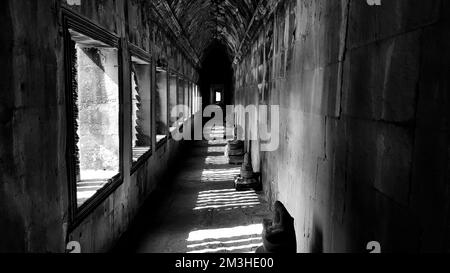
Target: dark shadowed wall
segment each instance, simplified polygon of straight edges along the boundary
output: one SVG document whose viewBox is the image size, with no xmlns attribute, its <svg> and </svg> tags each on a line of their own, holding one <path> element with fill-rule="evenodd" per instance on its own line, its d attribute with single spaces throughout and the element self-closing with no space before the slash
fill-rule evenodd
<svg viewBox="0 0 450 273">
<path fill-rule="evenodd" d="M 233 103 L 233 79 L 232 81 L 233 73 L 231 62 L 231 57 L 228 52 L 226 47 L 218 42 L 213 42 L 205 51 L 203 54 L 204 60 L 203 58 L 199 78 L 199 84 L 202 95 L 204 107 L 208 105 L 216 98 L 211 98 L 211 88 L 215 85 L 224 85 L 224 104 L 229 105 Z"/>
<path fill-rule="evenodd" d="M 448 50 L 450 43 L 449 4 L 445 1 L 382 1 L 382 6 L 369 6 L 366 1 L 354 0 L 331 1 L 325 0 L 278 1 L 273 11 L 268 11 L 262 28 L 252 36 L 251 46 L 235 67 L 236 89 L 236 104 L 271 104 L 280 105 L 279 149 L 274 152 L 260 152 L 260 143 L 254 142 L 251 147 L 254 167 L 261 169 L 265 191 L 272 201 L 282 200 L 294 218 L 299 252 L 365 252 L 368 241 L 379 241 L 384 252 L 399 251 L 412 252 L 447 251 L 449 246 L 449 134 L 449 76 L 450 55 Z"/>
<path fill-rule="evenodd" d="M 157 186 L 165 183 L 164 174 L 177 155 L 182 143 L 171 140 L 157 147 L 156 138 L 152 140 L 152 156 L 139 168 L 131 173 L 131 96 L 124 96 L 123 103 L 123 117 L 124 122 L 123 153 L 123 183 L 77 225 L 69 230 L 69 198 L 66 162 L 66 137 L 67 131 L 63 41 L 62 20 L 62 7 L 69 9 L 110 32 L 122 38 L 123 90 L 130 95 L 130 56 L 128 52 L 128 42 L 152 54 L 154 60 L 152 64 L 153 92 L 152 103 L 156 101 L 155 65 L 159 63 L 193 81 L 196 73 L 192 63 L 187 59 L 172 36 L 167 34 L 145 1 L 58 0 L 50 1 L 15 1 L 1 1 L 0 8 L 0 56 L 2 60 L 0 90 L 0 252 L 64 252 L 68 241 L 75 240 L 81 242 L 82 252 L 99 252 L 108 251 L 127 228 L 139 208 Z M 152 104 L 152 119 L 156 118 L 156 105 Z M 152 126 L 153 136 L 157 127 Z"/>
</svg>

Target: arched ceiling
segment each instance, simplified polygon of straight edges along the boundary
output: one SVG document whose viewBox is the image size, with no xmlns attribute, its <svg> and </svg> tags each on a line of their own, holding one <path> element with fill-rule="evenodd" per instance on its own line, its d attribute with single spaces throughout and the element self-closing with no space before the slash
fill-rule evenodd
<svg viewBox="0 0 450 273">
<path fill-rule="evenodd" d="M 216 40 L 227 46 L 228 52 L 231 58 L 238 52 L 241 41 L 246 34 L 247 29 L 251 22 L 260 1 L 258 0 L 166 0 L 180 24 L 194 49 L 201 59 L 205 51 L 212 42 Z"/>
</svg>

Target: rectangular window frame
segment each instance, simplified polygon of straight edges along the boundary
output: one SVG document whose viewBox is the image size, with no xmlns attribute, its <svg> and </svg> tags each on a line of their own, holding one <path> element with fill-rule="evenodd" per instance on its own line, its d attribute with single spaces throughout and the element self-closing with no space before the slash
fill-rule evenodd
<svg viewBox="0 0 450 273">
<path fill-rule="evenodd" d="M 185 77 L 181 74 L 177 73 L 177 106 L 184 107 L 185 103 L 185 81 L 186 81 Z M 178 126 L 180 134 L 181 133 L 183 133 L 183 131 L 184 125 L 187 119 L 188 118 L 183 115 L 183 120 L 178 119 L 179 122 Z"/>
<path fill-rule="evenodd" d="M 170 69 L 169 69 L 165 66 L 156 66 L 156 75 L 158 72 L 162 72 L 166 74 L 166 124 L 166 134 L 164 138 L 159 141 L 157 139 L 157 131 L 154 137 L 155 138 L 156 148 L 157 150 L 164 146 L 168 141 L 170 138 L 171 133 L 170 130 L 170 77 Z M 158 90 L 155 90 L 155 95 L 157 95 Z M 157 79 L 155 79 L 155 83 L 157 86 Z M 155 120 L 155 124 L 157 122 L 156 118 Z"/>
<path fill-rule="evenodd" d="M 168 77 L 168 86 L 168 120 L 169 134 L 168 139 L 171 140 L 173 139 L 173 134 L 176 129 L 177 128 L 172 126 L 176 123 L 173 119 L 172 114 L 173 107 L 176 107 L 178 103 L 178 86 L 179 82 L 178 81 L 179 75 L 176 70 L 172 69 L 173 68 L 169 68 L 167 69 Z M 173 79 L 175 82 L 175 87 L 174 96 L 172 96 L 172 91 L 173 93 L 172 87 Z M 175 104 L 173 106 L 172 103 L 174 100 Z"/>
<path fill-rule="evenodd" d="M 190 110 L 189 111 L 187 114 L 187 117 L 185 117 L 185 122 L 186 122 L 190 119 L 191 115 L 190 104 L 190 86 L 189 88 L 190 82 L 188 78 L 184 77 L 184 88 L 183 86 L 184 94 L 184 104 L 186 108 Z"/>
<path fill-rule="evenodd" d="M 131 80 L 131 76 L 132 56 L 136 57 L 144 61 L 149 63 L 151 67 L 151 73 L 153 74 L 153 65 L 152 60 L 151 53 L 147 52 L 146 51 L 131 43 L 128 43 L 129 57 L 129 65 L 130 65 L 129 69 L 130 73 L 129 77 Z M 130 160 L 131 172 L 131 176 L 137 171 L 144 166 L 146 162 L 150 159 L 153 154 L 154 147 L 152 143 L 150 149 L 135 162 L 133 162 L 133 155 L 132 146 L 130 151 L 131 155 Z M 154 96 L 154 77 L 150 74 L 150 78 L 153 82 L 150 83 L 151 88 L 150 93 L 152 99 L 150 107 L 151 107 L 150 112 L 150 128 L 154 128 L 153 127 L 153 112 L 154 102 L 153 104 Z M 129 98 L 132 102 L 132 95 L 131 84 L 130 82 Z M 130 106 L 128 110 L 130 114 L 130 118 L 133 108 L 130 102 Z M 152 129 L 151 138 L 152 139 L 155 137 Z M 130 130 L 130 139 L 132 139 L 132 133 Z"/>
<path fill-rule="evenodd" d="M 66 128 L 67 131 L 66 152 L 67 176 L 68 180 L 69 204 L 69 221 L 68 230 L 72 231 L 117 189 L 124 181 L 123 149 L 123 76 L 122 49 L 120 37 L 99 26 L 87 19 L 66 8 L 62 8 L 63 35 L 64 45 L 65 85 L 65 96 L 66 98 L 65 107 L 67 121 Z M 118 67 L 119 117 L 119 136 L 120 140 L 119 155 L 119 174 L 108 181 L 108 184 L 98 191 L 80 207 L 78 207 L 77 200 L 76 162 L 75 155 L 76 146 L 75 135 L 75 127 L 73 123 L 73 113 L 74 105 L 72 90 L 73 87 L 72 82 L 72 38 L 69 29 L 75 30 L 80 33 L 117 49 L 118 55 Z"/>
</svg>

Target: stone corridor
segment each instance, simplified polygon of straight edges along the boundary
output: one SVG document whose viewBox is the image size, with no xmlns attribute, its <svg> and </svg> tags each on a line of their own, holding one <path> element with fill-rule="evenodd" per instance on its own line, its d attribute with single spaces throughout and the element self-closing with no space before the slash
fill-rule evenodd
<svg viewBox="0 0 450 273">
<path fill-rule="evenodd" d="M 240 166 L 228 164 L 224 152 L 226 141 L 220 140 L 194 142 L 189 154 L 173 172 L 177 172 L 172 181 L 166 181 L 170 184 L 170 192 L 166 192 L 161 203 L 153 207 L 146 206 L 140 214 L 136 222 L 128 233 L 132 233 L 126 248 L 120 249 L 119 251 L 139 253 L 242 253 L 255 252 L 256 248 L 262 245 L 261 235 L 263 218 L 271 218 L 269 207 L 262 194 L 254 191 L 247 191 L 237 192 L 234 188 L 234 177 L 239 174 Z"/>
<path fill-rule="evenodd" d="M 5 0 L 0 3 L 0 253 L 126 253 L 253 252 L 263 244 L 266 252 L 327 253 L 366 253 L 373 242 L 384 253 L 407 253 L 450 252 L 450 0 L 53 0 L 49 1 Z M 208 141 L 209 125 L 223 126 L 226 119 L 227 136 L 237 142 Z M 239 192 L 234 190 L 234 177 L 239 174 L 238 186 L 263 190 Z M 245 163 L 231 166 L 228 162 Z"/>
</svg>

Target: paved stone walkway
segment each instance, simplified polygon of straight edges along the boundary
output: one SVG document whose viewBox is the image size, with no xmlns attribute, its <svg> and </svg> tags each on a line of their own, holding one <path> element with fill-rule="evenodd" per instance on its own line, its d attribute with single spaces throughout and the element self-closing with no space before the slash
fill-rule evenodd
<svg viewBox="0 0 450 273">
<path fill-rule="evenodd" d="M 270 218 L 268 206 L 263 197 L 254 191 L 236 192 L 233 183 L 234 177 L 239 174 L 240 166 L 228 165 L 224 155 L 225 141 L 195 142 L 191 153 L 180 167 L 170 192 L 153 212 L 149 212 L 149 218 L 140 225 L 138 233 L 133 235 L 135 241 L 131 250 L 138 253 L 239 253 L 254 252 L 261 244 L 262 218 Z"/>
</svg>

